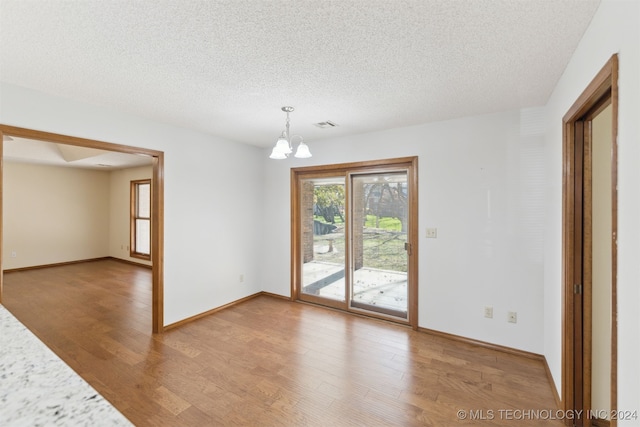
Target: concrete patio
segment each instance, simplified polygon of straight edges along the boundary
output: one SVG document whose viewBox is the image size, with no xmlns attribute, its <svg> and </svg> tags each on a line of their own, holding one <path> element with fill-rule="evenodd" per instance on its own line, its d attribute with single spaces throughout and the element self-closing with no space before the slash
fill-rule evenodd
<svg viewBox="0 0 640 427">
<path fill-rule="evenodd" d="M 363 267 L 354 273 L 353 301 L 360 303 L 403 312 L 407 312 L 407 274 L 403 272 L 390 271 Z M 344 301 L 345 286 L 344 269 L 344 264 L 331 263 L 313 260 L 303 265 L 303 292 L 335 300 Z"/>
</svg>

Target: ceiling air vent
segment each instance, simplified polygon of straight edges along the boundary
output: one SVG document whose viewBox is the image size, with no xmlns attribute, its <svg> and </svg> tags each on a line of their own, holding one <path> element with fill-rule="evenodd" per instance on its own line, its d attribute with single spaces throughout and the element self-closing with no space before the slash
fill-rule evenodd
<svg viewBox="0 0 640 427">
<path fill-rule="evenodd" d="M 330 121 L 323 121 L 325 122 L 314 123 L 314 126 L 316 126 L 320 128 L 330 128 L 339 126 L 337 124 Z"/>
</svg>

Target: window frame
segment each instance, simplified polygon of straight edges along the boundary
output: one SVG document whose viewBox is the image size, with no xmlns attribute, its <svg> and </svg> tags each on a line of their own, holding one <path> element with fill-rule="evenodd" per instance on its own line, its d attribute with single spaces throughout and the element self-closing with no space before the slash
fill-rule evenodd
<svg viewBox="0 0 640 427">
<path fill-rule="evenodd" d="M 152 247 L 151 242 L 151 220 L 152 214 L 151 210 L 152 202 L 152 196 L 153 192 L 151 179 L 145 179 L 141 180 L 132 180 L 130 183 L 130 251 L 130 257 L 151 261 L 151 251 Z M 138 220 L 147 220 L 149 223 L 149 252 L 148 254 L 137 251 L 137 229 L 136 224 Z M 140 185 L 149 185 L 149 205 L 150 209 L 148 217 L 138 216 L 138 210 L 139 199 L 138 197 Z"/>
</svg>

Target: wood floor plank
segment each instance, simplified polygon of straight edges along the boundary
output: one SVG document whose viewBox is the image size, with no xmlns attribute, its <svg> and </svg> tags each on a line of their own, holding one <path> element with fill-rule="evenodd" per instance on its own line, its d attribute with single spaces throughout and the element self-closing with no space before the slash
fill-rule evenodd
<svg viewBox="0 0 640 427">
<path fill-rule="evenodd" d="M 152 397 L 153 399 L 166 409 L 170 411 L 173 415 L 177 415 L 189 408 L 191 404 L 162 385 L 154 390 Z"/>
<path fill-rule="evenodd" d="M 403 326 L 267 296 L 258 297 L 157 335 L 151 335 L 151 270 L 110 259 L 50 268 L 7 273 L 4 277 L 4 306 L 137 426 L 362 426 L 562 426 L 560 420 L 500 420 L 499 409 L 557 409 L 542 361 L 417 332 Z M 496 411 L 491 421 L 475 419 L 459 420 L 458 411 Z"/>
</svg>

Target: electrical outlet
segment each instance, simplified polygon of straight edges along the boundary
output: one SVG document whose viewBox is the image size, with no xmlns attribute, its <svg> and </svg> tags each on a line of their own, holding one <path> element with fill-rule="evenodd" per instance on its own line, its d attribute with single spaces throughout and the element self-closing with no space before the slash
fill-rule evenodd
<svg viewBox="0 0 640 427">
<path fill-rule="evenodd" d="M 239 282 L 242 283 L 244 282 L 244 274 L 240 274 L 239 277 Z"/>
<path fill-rule="evenodd" d="M 508 322 L 511 323 L 517 323 L 517 312 L 508 312 Z"/>
<path fill-rule="evenodd" d="M 437 228 L 427 228 L 426 231 L 426 237 L 429 238 L 437 238 Z"/>
<path fill-rule="evenodd" d="M 493 307 L 488 306 L 484 308 L 484 317 L 487 318 L 493 318 Z"/>
<path fill-rule="evenodd" d="M 14 258 L 18 257 L 17 256 L 17 252 L 16 251 L 12 251 L 11 253 L 11 257 Z"/>
</svg>

